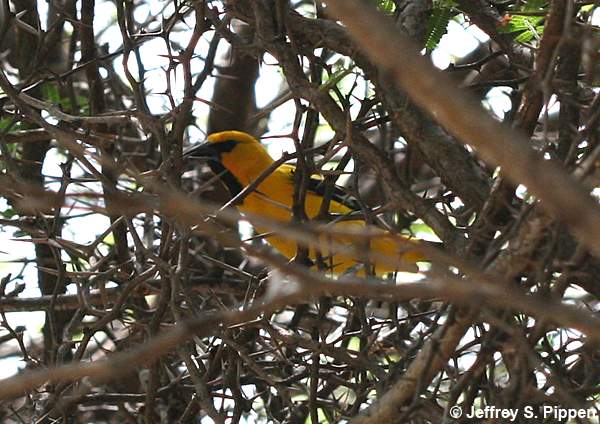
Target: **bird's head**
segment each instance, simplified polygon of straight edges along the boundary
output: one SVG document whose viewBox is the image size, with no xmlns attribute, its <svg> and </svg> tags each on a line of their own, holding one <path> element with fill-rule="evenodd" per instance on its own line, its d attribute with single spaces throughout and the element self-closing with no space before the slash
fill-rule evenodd
<svg viewBox="0 0 600 424">
<path fill-rule="evenodd" d="M 209 164 L 215 173 L 223 172 L 223 170 L 228 170 L 242 187 L 248 185 L 261 174 L 264 170 L 268 168 L 273 161 L 264 147 L 257 139 L 246 133 L 239 131 L 224 131 L 209 135 L 205 142 L 189 147 L 184 153 L 184 157 L 189 158 L 205 158 L 209 160 Z"/>
<path fill-rule="evenodd" d="M 240 131 L 224 131 L 209 135 L 204 142 L 191 146 L 184 151 L 184 157 L 191 158 L 208 158 L 218 160 L 220 161 L 223 154 L 233 152 L 240 144 L 251 145 L 261 145 L 255 138 L 248 134 Z"/>
</svg>

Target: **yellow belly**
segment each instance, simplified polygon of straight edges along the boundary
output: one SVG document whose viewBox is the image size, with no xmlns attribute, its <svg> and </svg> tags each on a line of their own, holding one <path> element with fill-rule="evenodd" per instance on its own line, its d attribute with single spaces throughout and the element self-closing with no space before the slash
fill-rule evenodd
<svg viewBox="0 0 600 424">
<path fill-rule="evenodd" d="M 365 230 L 365 225 L 363 221 L 355 220 L 339 222 L 330 227 L 334 230 L 360 233 L 356 235 L 338 235 L 322 234 L 318 239 L 318 243 L 312 243 L 308 245 L 310 259 L 314 262 L 320 257 L 332 273 L 339 274 L 366 263 L 370 252 L 373 256 L 369 263 L 373 265 L 377 274 L 382 274 L 395 271 L 406 271 L 415 272 L 419 270 L 415 263 L 425 259 L 416 245 L 406 239 L 399 239 L 380 229 L 368 230 L 373 236 L 368 238 L 360 232 Z M 239 208 L 242 212 L 282 223 L 290 222 L 292 214 L 291 209 L 285 199 L 274 199 L 258 193 L 251 193 Z M 297 243 L 295 239 L 261 226 L 254 226 L 260 234 L 269 234 L 264 238 L 276 249 L 287 258 L 293 258 L 296 254 Z M 311 193 L 306 193 L 305 208 L 308 217 L 313 218 L 319 214 L 322 198 Z M 349 213 L 350 209 L 336 202 L 329 208 L 332 213 L 340 214 Z M 352 255 L 339 253 L 339 246 L 352 246 L 356 254 Z M 385 256 L 385 263 L 375 258 L 379 255 Z M 364 268 L 359 273 L 364 275 Z"/>
</svg>

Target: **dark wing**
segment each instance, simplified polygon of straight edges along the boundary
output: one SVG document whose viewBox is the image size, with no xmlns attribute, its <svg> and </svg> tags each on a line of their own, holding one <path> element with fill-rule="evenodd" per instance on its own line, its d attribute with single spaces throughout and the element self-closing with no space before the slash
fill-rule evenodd
<svg viewBox="0 0 600 424">
<path fill-rule="evenodd" d="M 352 197 L 343 189 L 335 184 L 331 194 L 331 199 L 355 211 L 359 211 L 361 209 L 357 201 Z M 324 197 L 325 195 L 327 185 L 325 181 L 317 178 L 311 177 L 308 183 L 308 190 L 313 192 L 318 195 Z"/>
<path fill-rule="evenodd" d="M 352 197 L 342 188 L 334 184 L 330 199 L 339 203 L 355 211 L 359 211 L 361 209 L 357 201 Z M 324 179 L 322 179 L 311 176 L 309 180 L 307 190 L 322 197 L 326 196 L 326 189 L 327 185 Z M 285 164 L 284 167 L 289 168 L 291 177 L 293 181 L 295 166 Z"/>
</svg>

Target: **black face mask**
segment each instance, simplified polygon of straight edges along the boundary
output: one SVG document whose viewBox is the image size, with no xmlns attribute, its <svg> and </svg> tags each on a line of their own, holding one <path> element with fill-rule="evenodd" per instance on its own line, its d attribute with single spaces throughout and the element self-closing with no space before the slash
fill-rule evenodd
<svg viewBox="0 0 600 424">
<path fill-rule="evenodd" d="M 209 158 L 217 160 L 220 160 L 220 156 L 222 153 L 229 152 L 239 143 L 234 140 L 228 140 L 223 142 L 213 143 L 207 141 L 196 145 L 194 145 L 189 147 L 183 152 L 183 156 L 187 158 Z"/>
<path fill-rule="evenodd" d="M 208 164 L 215 175 L 219 175 L 221 180 L 226 186 L 233 197 L 240 193 L 243 187 L 239 181 L 235 177 L 221 162 L 221 154 L 223 153 L 230 152 L 239 143 L 234 140 L 228 140 L 216 143 L 206 142 L 197 145 L 191 146 L 184 151 L 183 155 L 185 159 L 198 158 L 203 158 L 208 160 Z"/>
</svg>

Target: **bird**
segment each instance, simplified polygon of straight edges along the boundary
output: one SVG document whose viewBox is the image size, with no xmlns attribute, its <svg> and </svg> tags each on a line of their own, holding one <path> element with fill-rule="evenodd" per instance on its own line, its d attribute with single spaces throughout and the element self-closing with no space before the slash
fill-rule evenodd
<svg viewBox="0 0 600 424">
<path fill-rule="evenodd" d="M 291 222 L 294 193 L 294 179 L 295 165 L 283 163 L 265 177 L 261 175 L 273 166 L 274 160 L 263 145 L 253 136 L 245 132 L 229 130 L 211 134 L 205 141 L 188 147 L 184 152 L 185 159 L 205 158 L 214 174 L 219 176 L 233 197 L 262 176 L 263 180 L 235 206 L 243 214 L 259 217 L 277 223 Z M 382 275 L 395 271 L 416 272 L 420 269 L 416 264 L 427 260 L 423 244 L 417 239 L 392 234 L 378 227 L 367 226 L 364 220 L 351 217 L 334 222 L 332 227 L 336 232 L 332 235 L 321 235 L 315 244 L 308 246 L 309 259 L 315 264 L 319 256 L 332 274 L 352 272 L 365 275 L 365 255 L 359 253 L 366 243 L 374 254 L 370 256 L 368 263 L 373 266 L 375 275 Z M 305 198 L 305 214 L 310 219 L 315 219 L 320 213 L 325 194 L 324 179 L 311 175 Z M 268 243 L 287 258 L 292 259 L 297 253 L 296 239 L 255 224 L 254 229 L 264 235 Z M 341 188 L 336 186 L 329 202 L 329 213 L 336 216 L 348 216 L 354 211 Z M 338 253 L 335 246 L 353 245 L 355 247 Z M 386 256 L 386 261 L 377 260 L 378 255 Z M 368 230 L 369 236 L 364 236 Z"/>
</svg>

